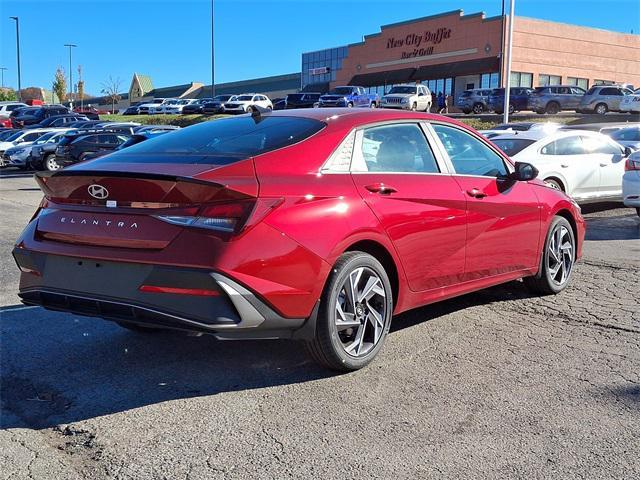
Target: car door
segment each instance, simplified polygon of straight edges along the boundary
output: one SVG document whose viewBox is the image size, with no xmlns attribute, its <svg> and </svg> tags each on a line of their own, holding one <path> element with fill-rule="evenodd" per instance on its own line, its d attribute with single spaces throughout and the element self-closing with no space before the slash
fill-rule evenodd
<svg viewBox="0 0 640 480">
<path fill-rule="evenodd" d="M 454 173 L 453 177 L 467 200 L 467 224 L 465 270 L 465 282 L 537 267 L 541 222 L 537 198 L 530 183 L 512 180 L 508 176 L 511 168 L 500 153 L 484 141 L 459 127 L 445 124 L 431 123 L 440 148 Z"/>
<path fill-rule="evenodd" d="M 569 101 L 568 99 L 567 109 L 575 110 L 579 105 L 583 97 L 586 92 L 582 88 L 573 86 L 575 87 L 571 87 L 571 93 Z"/>
<path fill-rule="evenodd" d="M 581 137 L 575 134 L 556 139 L 541 146 L 539 151 L 541 162 L 550 166 L 545 168 L 541 165 L 540 170 L 547 169 L 559 172 L 565 179 L 565 190 L 569 195 L 578 199 L 583 199 L 591 197 L 597 193 L 600 187 L 600 169 L 598 156 L 592 153 L 587 152 Z"/>
<path fill-rule="evenodd" d="M 396 250 L 412 291 L 424 291 L 459 283 L 464 273 L 466 226 L 466 200 L 454 179 L 436 159 L 420 124 L 406 122 L 367 127 L 357 131 L 351 171 L 353 180 L 361 196 L 377 217 Z"/>
<path fill-rule="evenodd" d="M 597 162 L 599 169 L 599 185 L 596 193 L 601 196 L 622 196 L 622 178 L 624 174 L 625 164 L 626 159 L 623 148 L 604 135 L 598 135 L 596 136 L 587 136 L 581 137 L 586 150 Z"/>
</svg>

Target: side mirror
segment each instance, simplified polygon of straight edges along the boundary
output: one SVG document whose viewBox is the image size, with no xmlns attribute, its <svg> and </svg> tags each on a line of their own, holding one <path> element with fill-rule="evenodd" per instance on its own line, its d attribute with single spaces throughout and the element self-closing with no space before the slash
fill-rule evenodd
<svg viewBox="0 0 640 480">
<path fill-rule="evenodd" d="M 536 167 L 529 163 L 523 162 L 516 162 L 514 172 L 510 176 L 513 180 L 522 181 L 529 181 L 534 179 L 539 175 L 539 171 Z"/>
<path fill-rule="evenodd" d="M 631 147 L 627 146 L 625 146 L 624 149 L 624 156 L 627 157 L 633 153 L 634 151 Z"/>
</svg>

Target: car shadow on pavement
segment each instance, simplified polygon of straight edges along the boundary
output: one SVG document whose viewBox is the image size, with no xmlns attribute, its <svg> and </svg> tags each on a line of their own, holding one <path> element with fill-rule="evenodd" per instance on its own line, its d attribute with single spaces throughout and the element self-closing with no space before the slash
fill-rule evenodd
<svg viewBox="0 0 640 480">
<path fill-rule="evenodd" d="M 133 333 L 108 321 L 47 311 L 41 308 L 24 308 L 14 306 L 0 309 L 0 370 L 1 374 L 0 397 L 3 411 L 12 413 L 0 416 L 0 428 L 28 427 L 33 428 L 47 428 L 172 400 L 312 381 L 334 376 L 334 372 L 323 369 L 311 361 L 300 343 L 291 341 L 219 341 L 210 336 L 193 337 L 177 332 Z M 520 281 L 503 285 L 410 311 L 394 318 L 391 331 L 397 331 L 475 305 L 531 296 Z"/>
<path fill-rule="evenodd" d="M 1 374 L 0 397 L 3 411 L 11 414 L 0 415 L 0 428 L 24 427 L 45 428 L 177 399 L 214 395 L 221 393 L 311 381 L 335 375 L 308 360 L 302 344 L 289 341 L 219 341 L 211 336 L 196 337 L 170 332 L 140 334 L 128 331 L 109 321 L 52 312 L 39 308 L 9 308 L 0 310 L 0 370 Z"/>
</svg>

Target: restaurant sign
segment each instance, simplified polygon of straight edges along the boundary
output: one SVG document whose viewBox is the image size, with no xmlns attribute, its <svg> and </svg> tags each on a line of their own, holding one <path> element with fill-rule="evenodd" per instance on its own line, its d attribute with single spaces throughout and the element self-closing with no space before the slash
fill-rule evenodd
<svg viewBox="0 0 640 480">
<path fill-rule="evenodd" d="M 404 48 L 401 54 L 402 59 L 432 55 L 434 52 L 434 46 L 439 44 L 451 37 L 451 28 L 442 27 L 434 31 L 428 30 L 422 33 L 411 33 L 402 38 L 391 37 L 387 40 L 386 49 Z"/>
</svg>

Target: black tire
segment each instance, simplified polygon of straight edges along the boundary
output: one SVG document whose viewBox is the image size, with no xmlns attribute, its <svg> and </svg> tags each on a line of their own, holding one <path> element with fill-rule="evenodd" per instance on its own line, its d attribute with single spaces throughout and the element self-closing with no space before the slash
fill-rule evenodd
<svg viewBox="0 0 640 480">
<path fill-rule="evenodd" d="M 347 104 L 347 108 L 353 108 L 354 106 L 353 102 L 348 102 Z"/>
<path fill-rule="evenodd" d="M 544 183 L 548 186 L 552 188 L 561 191 L 565 192 L 563 186 L 560 182 L 553 178 L 549 178 L 544 180 Z"/>
<path fill-rule="evenodd" d="M 545 108 L 547 114 L 554 114 L 552 115 L 558 114 L 561 110 L 560 105 L 556 102 L 549 102 L 549 104 L 547 104 L 546 109 Z"/>
<path fill-rule="evenodd" d="M 606 104 L 604 103 L 600 103 L 595 106 L 594 111 L 595 114 L 603 115 L 607 113 L 608 112 L 608 108 Z"/>
<path fill-rule="evenodd" d="M 527 277 L 523 279 L 526 286 L 534 293 L 545 295 L 557 294 L 566 288 L 571 278 L 575 261 L 576 246 L 574 233 L 570 224 L 564 217 L 556 216 L 552 221 L 546 236 L 544 247 L 541 256 L 540 264 L 538 273 L 532 277 Z M 554 280 L 553 275 L 550 269 L 550 263 L 548 249 L 554 233 L 558 228 L 564 228 L 563 232 L 566 232 L 566 238 L 570 240 L 572 246 L 571 253 L 571 263 L 565 280 L 560 284 Z"/>
<path fill-rule="evenodd" d="M 418 103 L 414 102 L 411 107 L 411 111 L 417 111 L 417 104 Z"/>
<path fill-rule="evenodd" d="M 115 323 L 121 327 L 130 331 L 137 333 L 146 333 L 144 334 L 152 333 L 156 333 L 162 331 L 162 329 L 158 328 L 151 327 L 147 327 L 133 323 L 124 322 L 120 322 L 116 321 Z"/>
<path fill-rule="evenodd" d="M 385 269 L 376 259 L 367 253 L 355 251 L 343 254 L 335 264 L 324 288 L 316 322 L 316 330 L 314 338 L 306 343 L 309 354 L 319 364 L 332 370 L 343 372 L 353 371 L 362 368 L 371 362 L 381 349 L 390 327 L 393 306 L 392 289 Z M 378 340 L 374 342 L 368 351 L 359 357 L 347 353 L 342 336 L 345 332 L 350 336 L 350 329 L 343 330 L 339 333 L 336 323 L 336 308 L 345 283 L 349 281 L 350 274 L 361 268 L 378 277 L 382 286 L 385 296 L 380 302 L 384 309 L 383 327 Z M 371 325 L 365 320 L 361 320 L 364 329 Z M 356 328 L 355 337 L 360 330 Z M 346 302 L 346 297 L 342 298 Z"/>
<path fill-rule="evenodd" d="M 636 208 L 636 212 L 638 216 L 639 218 L 640 216 L 640 208 Z"/>
<path fill-rule="evenodd" d="M 515 113 L 515 107 L 513 105 L 509 105 L 509 114 L 511 114 Z"/>
<path fill-rule="evenodd" d="M 480 103 L 476 103 L 473 107 L 473 113 L 476 114 L 482 114 L 484 111 L 485 110 L 483 105 Z"/>
<path fill-rule="evenodd" d="M 377 105 L 375 101 L 373 102 L 371 102 L 370 107 L 372 109 L 376 109 L 377 107 Z"/>
</svg>

